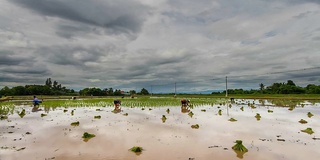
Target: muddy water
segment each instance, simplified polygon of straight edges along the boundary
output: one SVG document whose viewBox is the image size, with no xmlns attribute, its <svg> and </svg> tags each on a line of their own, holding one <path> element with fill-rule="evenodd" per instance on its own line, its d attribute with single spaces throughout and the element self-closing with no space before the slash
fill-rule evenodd
<svg viewBox="0 0 320 160">
<path fill-rule="evenodd" d="M 198 106 L 190 110 L 195 114 L 191 117 L 186 113 L 182 113 L 180 107 L 152 107 L 146 109 L 122 107 L 123 112 L 117 113 L 111 112 L 113 108 L 100 108 L 96 107 L 82 108 L 60 108 L 53 110 L 32 112 L 32 107 L 26 106 L 16 106 L 16 113 L 26 109 L 26 114 L 22 119 L 17 113 L 10 115 L 8 119 L 0 121 L 0 160 L 30 159 L 45 159 L 66 160 L 70 159 L 85 160 L 91 159 L 96 160 L 118 160 L 137 159 L 141 160 L 160 159 L 177 159 L 186 160 L 194 158 L 196 160 L 221 159 L 239 159 L 236 154 L 231 148 L 236 140 L 242 140 L 249 151 L 243 155 L 243 159 L 254 160 L 268 160 L 273 159 L 296 160 L 307 159 L 312 160 L 320 159 L 320 141 L 312 138 L 320 138 L 320 105 L 305 103 L 304 107 L 298 106 L 291 111 L 286 107 L 278 107 L 271 104 L 264 106 L 256 104 L 254 109 L 245 104 L 232 104 L 231 108 L 227 105 Z M 134 146 L 140 146 L 145 149 L 139 156 L 128 150 Z M 85 131 L 97 135 L 86 142 L 81 138 Z M 311 127 L 315 133 L 311 135 L 299 131 Z M 199 124 L 200 128 L 195 130 L 190 127 L 195 124 Z M 70 124 L 77 121 L 81 122 L 79 126 L 71 126 Z M 257 112 L 262 116 L 259 122 L 255 117 Z M 299 124 L 300 119 L 307 120 L 308 124 Z M 309 111 L 315 115 L 310 118 L 306 115 Z M 229 118 L 235 118 L 237 122 L 229 122 Z M 162 115 L 166 116 L 166 122 L 161 121 Z M 217 115 L 220 108 L 223 115 Z M 100 120 L 93 117 L 101 115 Z M 244 107 L 244 111 L 240 111 L 240 107 Z M 41 114 L 48 114 L 42 118 Z M 70 115 L 73 109 L 74 115 Z M 126 112 L 129 116 L 123 116 Z M 272 109 L 273 113 L 267 111 Z M 169 108 L 170 112 L 165 112 Z"/>
</svg>

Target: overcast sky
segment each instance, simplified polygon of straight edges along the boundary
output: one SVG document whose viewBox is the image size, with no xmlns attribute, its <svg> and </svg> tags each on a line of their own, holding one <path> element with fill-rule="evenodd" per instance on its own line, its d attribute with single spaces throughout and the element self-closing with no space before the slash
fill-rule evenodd
<svg viewBox="0 0 320 160">
<path fill-rule="evenodd" d="M 177 92 L 195 92 L 201 90 L 217 90 L 225 88 L 225 77 L 228 76 L 228 87 L 233 88 L 241 88 L 246 89 L 259 88 L 260 82 L 268 86 L 275 82 L 285 82 L 289 79 L 293 80 L 297 85 L 304 86 L 308 84 L 320 84 L 320 0 L 144 0 L 0 0 L 0 88 L 6 86 L 10 87 L 29 84 L 44 84 L 46 79 L 50 77 L 68 88 L 77 90 L 89 87 L 109 88 L 140 91 L 142 87 L 153 92 L 174 92 L 174 86 L 176 82 Z"/>
</svg>

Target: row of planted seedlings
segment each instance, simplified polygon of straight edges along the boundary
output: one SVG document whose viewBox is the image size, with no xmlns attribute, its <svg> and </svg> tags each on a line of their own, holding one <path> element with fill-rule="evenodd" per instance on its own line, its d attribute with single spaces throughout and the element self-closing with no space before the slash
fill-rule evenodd
<svg viewBox="0 0 320 160">
<path fill-rule="evenodd" d="M 106 98 L 104 99 L 93 99 L 71 100 L 52 100 L 44 101 L 41 105 L 45 107 L 112 107 L 114 98 Z M 178 98 L 170 98 L 172 97 L 164 98 L 154 98 L 145 97 L 141 98 L 122 98 L 118 99 L 121 101 L 121 106 L 128 107 L 152 107 L 171 106 L 180 106 L 181 104 L 180 99 Z M 220 99 L 206 98 L 191 98 L 190 100 L 192 105 L 195 106 L 211 105 L 212 106 L 225 100 Z"/>
<path fill-rule="evenodd" d="M 73 107 L 71 108 L 82 107 L 112 107 L 114 106 L 113 102 L 116 98 L 106 98 L 102 99 L 98 98 L 96 99 L 90 99 L 68 100 L 44 100 L 40 105 L 40 107 L 43 107 L 45 111 L 54 110 L 57 108 L 66 108 Z M 154 98 L 144 97 L 142 98 L 126 98 L 120 99 L 122 102 L 121 106 L 126 107 L 142 107 L 140 108 L 149 107 L 153 107 L 176 106 L 181 106 L 180 98 L 166 97 L 168 98 Z M 192 98 L 190 99 L 192 107 L 194 107 L 206 105 L 225 104 L 226 100 L 225 99 L 203 98 Z M 17 103 L 11 102 L 0 103 L 2 104 L 0 110 L 1 114 L 1 119 L 7 119 L 9 111 L 13 114 L 16 105 L 32 106 L 32 102 Z M 19 111 L 18 115 L 25 115 L 20 113 Z"/>
<path fill-rule="evenodd" d="M 1 102 L 0 109 L 0 120 L 2 120 L 7 119 L 9 114 L 13 114 L 14 113 L 15 105 L 11 103 L 5 102 Z"/>
</svg>

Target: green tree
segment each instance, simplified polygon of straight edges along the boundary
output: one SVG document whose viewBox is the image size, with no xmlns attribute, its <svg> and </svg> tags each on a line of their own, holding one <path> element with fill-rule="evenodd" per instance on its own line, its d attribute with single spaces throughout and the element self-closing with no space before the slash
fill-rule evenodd
<svg viewBox="0 0 320 160">
<path fill-rule="evenodd" d="M 0 90 L 0 95 L 5 96 L 9 96 L 13 95 L 12 90 L 8 87 L 6 86 Z"/>
<path fill-rule="evenodd" d="M 55 81 L 53 83 L 53 89 L 57 89 L 58 83 L 59 82 Z"/>
<path fill-rule="evenodd" d="M 122 94 L 120 89 L 118 90 L 116 89 L 113 94 L 113 95 L 118 96 L 124 95 Z"/>
<path fill-rule="evenodd" d="M 17 87 L 13 87 L 12 90 L 13 95 L 27 95 L 27 92 L 25 87 L 23 86 L 15 86 Z"/>
<path fill-rule="evenodd" d="M 136 91 L 135 90 L 131 90 L 129 91 L 130 95 L 132 95 L 136 94 Z"/>
<path fill-rule="evenodd" d="M 51 78 L 47 78 L 46 83 L 45 81 L 45 85 L 50 87 L 51 88 L 52 87 L 52 83 Z"/>
<path fill-rule="evenodd" d="M 287 85 L 294 86 L 296 86 L 294 82 L 292 80 L 288 80 L 287 83 Z"/>
<path fill-rule="evenodd" d="M 261 94 L 262 94 L 265 87 L 266 86 L 262 83 L 259 84 Z"/>
<path fill-rule="evenodd" d="M 143 88 L 142 88 L 140 92 L 141 95 L 148 95 L 149 93 L 147 89 Z"/>
<path fill-rule="evenodd" d="M 107 91 L 107 95 L 111 96 L 115 94 L 114 93 L 113 88 L 109 88 Z"/>
</svg>

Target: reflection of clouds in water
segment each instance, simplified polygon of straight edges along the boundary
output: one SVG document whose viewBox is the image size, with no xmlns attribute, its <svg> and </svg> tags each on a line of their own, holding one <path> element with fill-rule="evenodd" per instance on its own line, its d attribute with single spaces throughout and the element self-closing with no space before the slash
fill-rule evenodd
<svg viewBox="0 0 320 160">
<path fill-rule="evenodd" d="M 113 157 L 121 159 L 133 159 L 133 157 L 121 157 L 123 150 L 127 150 L 133 145 L 139 145 L 147 149 L 142 155 L 147 159 L 159 153 L 159 151 L 164 151 L 167 153 L 159 156 L 162 159 L 169 159 L 176 156 L 182 157 L 187 156 L 199 157 L 199 159 L 210 159 L 213 155 L 217 156 L 223 148 L 229 148 L 230 150 L 222 153 L 220 159 L 234 159 L 236 156 L 231 150 L 234 141 L 238 139 L 243 140 L 243 144 L 248 148 L 250 154 L 246 154 L 244 158 L 257 159 L 256 155 L 266 155 L 266 159 L 276 159 L 280 155 L 286 159 L 299 159 L 301 155 L 307 155 L 310 160 L 320 155 L 320 151 L 312 148 L 319 148 L 320 144 L 313 140 L 309 135 L 298 133 L 303 129 L 311 127 L 315 133 L 320 133 L 319 118 L 320 112 L 318 103 L 314 105 L 305 105 L 304 108 L 298 107 L 291 111 L 287 107 L 267 106 L 262 106 L 255 102 L 257 108 L 253 109 L 247 105 L 232 104 L 230 109 L 229 104 L 208 106 L 209 105 L 195 106 L 192 110 L 195 116 L 191 117 L 181 111 L 181 107 L 152 107 L 152 111 L 147 109 L 143 110 L 139 107 L 134 108 L 124 107 L 122 109 L 128 116 L 112 113 L 114 107 L 85 107 L 74 108 L 70 107 L 68 112 L 63 112 L 65 108 L 57 108 L 50 110 L 46 116 L 41 118 L 40 115 L 46 111 L 31 112 L 33 107 L 19 106 L 15 108 L 17 111 L 26 110 L 26 115 L 22 120 L 17 114 L 9 115 L 10 122 L 0 124 L 1 131 L 5 131 L 2 137 L 19 136 L 30 131 L 32 135 L 25 136 L 18 144 L 33 150 L 25 150 L 16 155 L 16 153 L 0 151 L 5 159 L 12 156 L 34 158 L 33 152 L 42 153 L 46 156 L 51 155 L 53 150 L 58 150 L 56 154 L 60 154 L 62 149 L 64 154 L 76 159 L 74 149 L 78 152 L 83 152 L 85 147 L 87 153 L 92 159 L 99 158 L 96 153 L 104 157 Z M 84 144 L 81 137 L 84 132 L 89 132 L 97 136 Z M 16 144 L 11 138 L 4 138 L 2 144 L 8 146 Z M 16 130 L 10 135 L 5 132 L 9 129 L 6 128 L 11 125 L 16 125 Z M 199 124 L 200 128 L 197 130 L 192 130 L 189 124 Z M 223 147 L 207 150 L 202 148 L 214 145 Z M 76 127 L 70 125 L 71 123 L 79 120 L 80 125 Z M 301 125 L 298 121 L 303 118 L 309 122 Z M 102 116 L 100 120 L 93 120 L 97 113 Z M 254 116 L 259 113 L 262 119 L 258 122 Z M 311 118 L 306 117 L 308 112 L 312 112 L 315 116 Z M 227 121 L 232 117 L 239 121 L 232 123 Z M 287 141 L 284 142 L 277 142 L 277 136 Z M 160 120 L 164 114 L 167 119 L 164 123 Z M 221 117 L 217 114 L 220 109 L 223 111 Z M 274 113 L 268 113 L 268 109 L 274 110 Z M 46 144 L 52 144 L 45 148 L 41 146 Z M 261 142 L 260 138 L 270 140 Z M 244 107 L 244 111 L 239 110 L 242 105 Z M 105 152 L 105 148 L 110 149 L 110 152 Z M 73 109 L 74 115 L 69 114 Z M 204 108 L 207 112 L 201 112 Z M 299 149 L 299 153 L 293 151 Z M 169 109 L 169 114 L 165 111 Z M 190 153 L 190 155 L 185 155 L 185 153 Z"/>
</svg>

